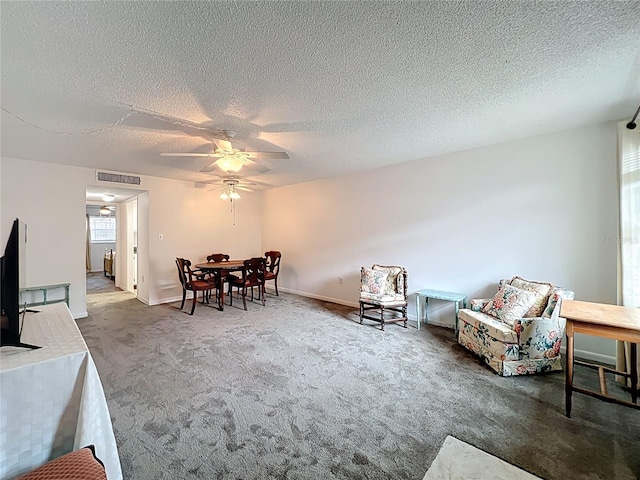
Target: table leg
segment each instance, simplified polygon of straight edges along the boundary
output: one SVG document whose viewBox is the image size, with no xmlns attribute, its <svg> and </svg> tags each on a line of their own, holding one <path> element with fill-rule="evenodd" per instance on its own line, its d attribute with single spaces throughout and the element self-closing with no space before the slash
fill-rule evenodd
<svg viewBox="0 0 640 480">
<path fill-rule="evenodd" d="M 455 301 L 455 327 L 454 329 L 456 339 L 458 336 L 458 321 L 459 305 L 459 301 Z"/>
<path fill-rule="evenodd" d="M 631 391 L 632 401 L 635 405 L 637 403 L 638 395 L 638 381 L 637 358 L 637 345 L 631 341 L 630 346 L 630 373 L 631 377 L 630 381 L 631 385 Z"/>
<path fill-rule="evenodd" d="M 429 297 L 425 297 L 424 316 L 424 323 L 427 324 L 428 324 L 428 301 Z"/>
<path fill-rule="evenodd" d="M 570 326 L 568 323 L 566 338 L 567 342 L 566 349 L 566 369 L 565 392 L 565 398 L 566 416 L 570 418 L 572 403 L 572 390 L 574 362 L 574 342 L 573 331 L 569 331 Z"/>
<path fill-rule="evenodd" d="M 224 281 L 223 272 L 221 269 L 219 277 L 219 283 L 218 287 L 219 291 L 219 310 L 222 311 L 224 310 Z"/>
<path fill-rule="evenodd" d="M 418 294 L 416 294 L 416 311 L 417 325 L 417 329 L 420 330 L 421 326 L 420 303 L 420 295 Z"/>
</svg>

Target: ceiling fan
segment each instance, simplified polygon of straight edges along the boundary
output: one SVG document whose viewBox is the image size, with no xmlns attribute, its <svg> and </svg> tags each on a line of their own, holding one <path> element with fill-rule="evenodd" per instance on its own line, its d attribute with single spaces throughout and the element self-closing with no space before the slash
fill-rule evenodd
<svg viewBox="0 0 640 480">
<path fill-rule="evenodd" d="M 259 163 L 259 159 L 290 159 L 289 155 L 285 152 L 258 152 L 244 151 L 234 148 L 231 143 L 231 139 L 235 137 L 235 131 L 223 130 L 222 132 L 226 140 L 217 139 L 213 141 L 216 147 L 213 153 L 161 153 L 162 156 L 203 157 L 209 157 L 218 159 L 201 169 L 202 172 L 210 172 L 218 168 L 226 172 L 238 172 L 245 165 L 250 166 L 262 174 L 270 170 Z"/>
<path fill-rule="evenodd" d="M 238 191 L 245 191 L 249 192 L 254 191 L 256 187 L 263 184 L 252 182 L 246 182 L 237 177 L 229 177 L 222 180 L 220 186 L 219 186 L 208 191 L 223 190 L 223 191 L 219 198 L 226 199 L 239 199 L 240 197 Z"/>
<path fill-rule="evenodd" d="M 104 205 L 99 209 L 100 216 L 110 216 L 112 212 L 116 211 L 116 207 L 112 205 Z"/>
</svg>

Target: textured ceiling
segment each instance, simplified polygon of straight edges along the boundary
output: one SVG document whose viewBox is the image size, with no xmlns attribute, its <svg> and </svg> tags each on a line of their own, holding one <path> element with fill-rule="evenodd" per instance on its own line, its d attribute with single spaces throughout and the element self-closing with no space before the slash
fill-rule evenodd
<svg viewBox="0 0 640 480">
<path fill-rule="evenodd" d="M 212 161 L 207 158 L 160 157 L 161 152 L 209 152 L 213 148 L 210 131 L 188 126 L 189 122 L 206 128 L 236 130 L 234 146 L 254 150 L 288 152 L 290 160 L 265 160 L 268 173 L 246 171 L 242 174 L 275 186 L 337 175 L 431 156 L 589 124 L 632 117 L 640 101 L 640 2 L 495 1 L 473 2 L 14 2 L 1 1 L 1 156 L 198 181 L 212 178 L 198 171 Z M 111 128 L 107 128 L 131 112 L 135 112 Z"/>
</svg>

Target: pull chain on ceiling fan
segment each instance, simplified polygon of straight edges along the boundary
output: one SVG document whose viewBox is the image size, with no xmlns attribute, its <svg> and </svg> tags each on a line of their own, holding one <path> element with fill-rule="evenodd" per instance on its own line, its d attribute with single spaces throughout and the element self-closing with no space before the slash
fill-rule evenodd
<svg viewBox="0 0 640 480">
<path fill-rule="evenodd" d="M 223 185 L 219 187 L 210 190 L 223 190 L 219 197 L 220 199 L 229 200 L 231 209 L 230 212 L 233 216 L 233 225 L 236 226 L 236 213 L 234 200 L 242 198 L 237 190 L 252 191 L 254 190 L 249 186 L 257 186 L 257 183 L 251 183 L 243 182 L 236 178 L 227 178 L 222 181 Z"/>
</svg>

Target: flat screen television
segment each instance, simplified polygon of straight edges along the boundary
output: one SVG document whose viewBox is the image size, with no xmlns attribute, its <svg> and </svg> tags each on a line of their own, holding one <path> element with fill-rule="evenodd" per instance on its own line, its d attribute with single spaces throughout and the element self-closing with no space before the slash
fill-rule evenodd
<svg viewBox="0 0 640 480">
<path fill-rule="evenodd" d="M 13 223 L 12 229 L 6 245 L 5 251 L 0 263 L 0 305 L 2 315 L 1 319 L 0 346 L 13 346 L 29 348 L 40 348 L 35 346 L 22 343 L 21 338 L 22 320 L 26 311 L 26 307 L 20 307 L 20 289 L 26 287 L 26 259 L 27 225 L 17 218 Z"/>
</svg>

